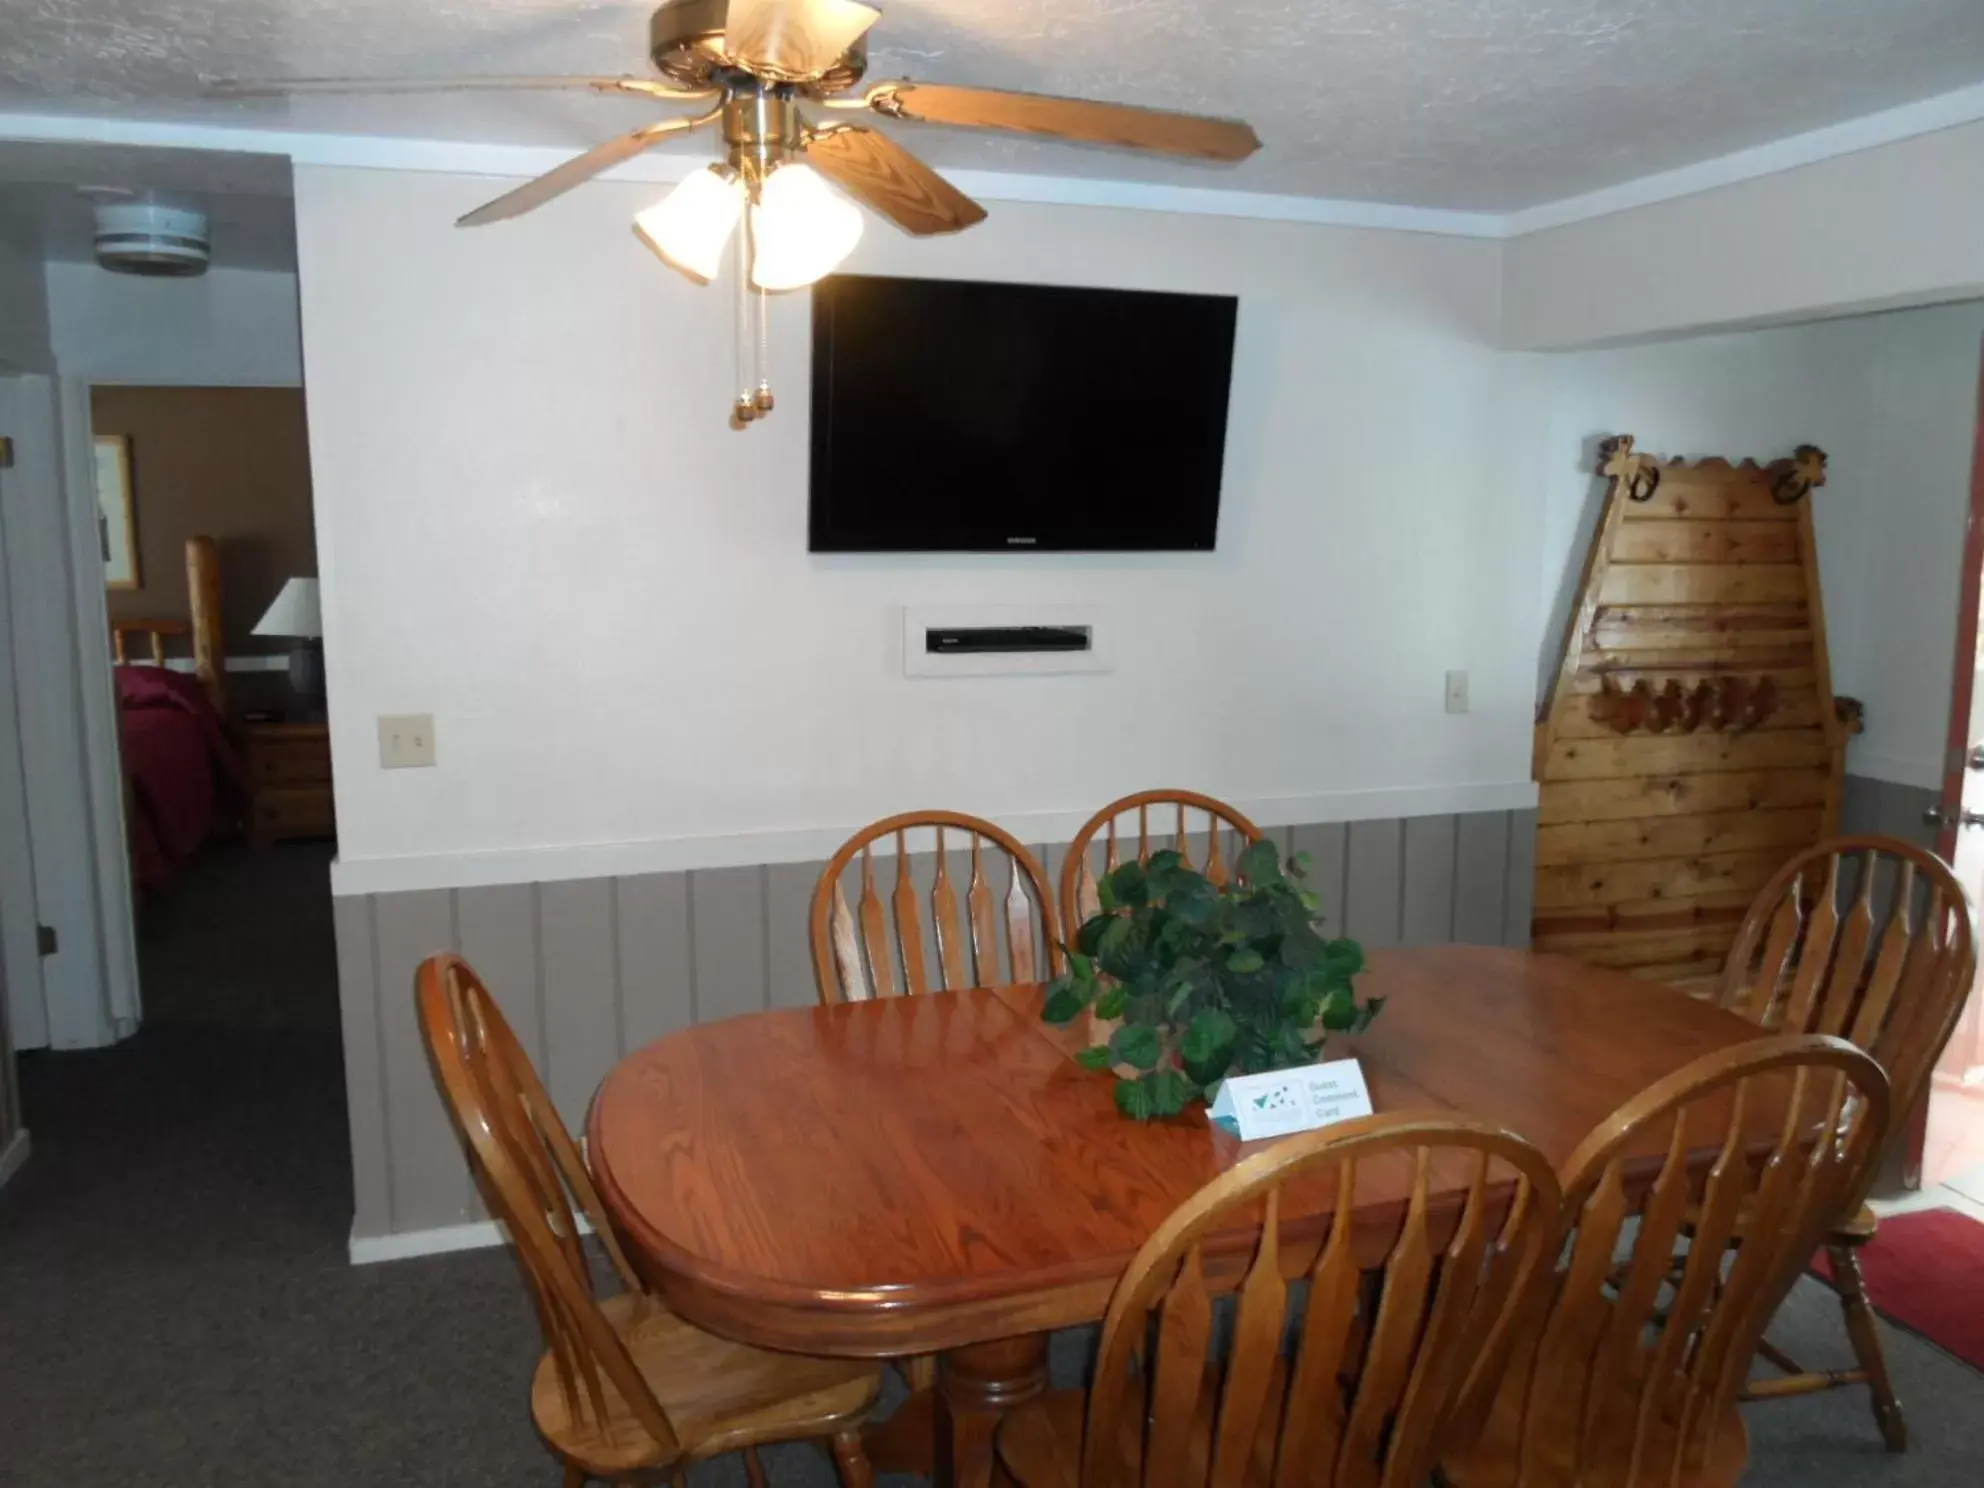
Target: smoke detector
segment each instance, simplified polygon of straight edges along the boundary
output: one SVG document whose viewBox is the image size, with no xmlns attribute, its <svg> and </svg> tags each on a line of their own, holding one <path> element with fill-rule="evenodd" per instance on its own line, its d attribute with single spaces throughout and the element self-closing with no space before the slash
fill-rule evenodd
<svg viewBox="0 0 1984 1488">
<path fill-rule="evenodd" d="M 207 214 L 197 209 L 153 198 L 84 190 L 95 202 L 94 252 L 99 265 L 113 272 L 160 277 L 189 277 L 205 273 L 211 249 Z"/>
</svg>

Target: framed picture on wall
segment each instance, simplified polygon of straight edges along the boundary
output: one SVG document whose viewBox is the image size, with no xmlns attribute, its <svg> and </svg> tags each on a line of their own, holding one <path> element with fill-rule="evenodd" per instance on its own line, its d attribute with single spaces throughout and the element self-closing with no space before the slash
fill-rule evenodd
<svg viewBox="0 0 1984 1488">
<path fill-rule="evenodd" d="M 93 441 L 98 524 L 106 587 L 113 590 L 134 590 L 142 587 L 135 527 L 135 497 L 131 477 L 130 442 L 126 435 L 97 435 Z"/>
</svg>

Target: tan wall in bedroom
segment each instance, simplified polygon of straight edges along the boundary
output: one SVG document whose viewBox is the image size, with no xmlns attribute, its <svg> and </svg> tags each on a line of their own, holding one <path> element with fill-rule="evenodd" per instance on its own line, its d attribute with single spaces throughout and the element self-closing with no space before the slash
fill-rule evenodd
<svg viewBox="0 0 1984 1488">
<path fill-rule="evenodd" d="M 129 437 L 142 588 L 107 593 L 112 619 L 188 616 L 184 540 L 201 532 L 216 538 L 221 548 L 223 625 L 229 654 L 284 651 L 285 641 L 251 637 L 252 628 L 288 577 L 317 573 L 303 392 L 295 388 L 150 387 L 97 386 L 91 390 L 94 432 Z"/>
</svg>

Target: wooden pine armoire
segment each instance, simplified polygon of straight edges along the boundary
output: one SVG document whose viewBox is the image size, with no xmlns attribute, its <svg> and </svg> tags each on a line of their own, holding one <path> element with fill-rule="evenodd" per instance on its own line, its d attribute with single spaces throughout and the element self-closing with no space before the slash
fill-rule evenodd
<svg viewBox="0 0 1984 1488">
<path fill-rule="evenodd" d="M 1712 987 L 1753 896 L 1790 855 L 1837 831 L 1849 706 L 1836 706 L 1831 684 L 1809 493 L 1825 481 L 1826 456 L 1810 445 L 1773 464 L 1665 461 L 1635 451 L 1630 435 L 1603 442 L 1600 471 L 1610 481 L 1568 625 L 1558 672 L 1537 724 L 1534 769 L 1540 787 L 1534 946 L 1703 992 Z"/>
</svg>

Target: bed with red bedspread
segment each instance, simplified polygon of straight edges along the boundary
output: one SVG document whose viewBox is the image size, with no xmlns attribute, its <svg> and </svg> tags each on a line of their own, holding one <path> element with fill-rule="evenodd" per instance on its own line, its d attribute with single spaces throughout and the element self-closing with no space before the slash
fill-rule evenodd
<svg viewBox="0 0 1984 1488">
<path fill-rule="evenodd" d="M 141 889 L 161 888 L 212 838 L 239 826 L 248 798 L 246 774 L 221 718 L 194 677 L 156 666 L 119 666 L 115 668 L 126 784 L 127 826 L 136 881 Z"/>
</svg>

